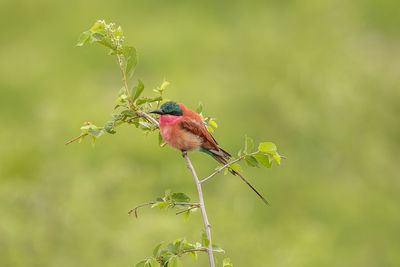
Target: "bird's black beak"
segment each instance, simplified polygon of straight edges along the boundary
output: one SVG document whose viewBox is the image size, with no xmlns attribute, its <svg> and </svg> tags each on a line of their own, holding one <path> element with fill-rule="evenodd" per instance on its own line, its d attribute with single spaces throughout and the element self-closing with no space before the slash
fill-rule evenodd
<svg viewBox="0 0 400 267">
<path fill-rule="evenodd" d="M 161 109 L 156 109 L 151 111 L 148 113 L 153 113 L 162 115 L 165 114 Z"/>
</svg>

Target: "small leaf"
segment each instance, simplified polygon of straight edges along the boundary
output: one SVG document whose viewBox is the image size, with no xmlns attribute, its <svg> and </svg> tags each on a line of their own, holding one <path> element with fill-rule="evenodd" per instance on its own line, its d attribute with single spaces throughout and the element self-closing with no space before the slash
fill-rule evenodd
<svg viewBox="0 0 400 267">
<path fill-rule="evenodd" d="M 263 142 L 265 143 L 260 143 L 259 146 L 258 150 L 261 152 L 264 152 L 272 155 L 276 154 L 277 148 L 275 144 L 271 142 Z"/>
<path fill-rule="evenodd" d="M 189 210 L 183 213 L 183 221 L 186 222 L 187 222 L 190 216 L 190 210 Z"/>
<path fill-rule="evenodd" d="M 101 130 L 97 128 L 89 128 L 88 130 L 88 134 L 94 137 L 100 137 L 104 132 Z"/>
<path fill-rule="evenodd" d="M 273 159 L 279 164 L 280 164 L 281 158 L 281 157 L 277 152 L 274 156 L 273 154 Z"/>
<path fill-rule="evenodd" d="M 100 21 L 96 21 L 94 25 L 91 27 L 90 31 L 94 32 L 95 31 L 101 29 L 105 29 L 105 28 L 104 24 Z"/>
<path fill-rule="evenodd" d="M 78 41 L 76 45 L 77 46 L 82 46 L 88 43 L 91 37 L 92 32 L 89 30 L 84 32 L 79 36 L 79 37 Z"/>
<path fill-rule="evenodd" d="M 222 248 L 217 245 L 212 244 L 214 245 L 212 245 L 212 250 L 215 252 L 221 253 L 225 253 L 225 252 Z"/>
<path fill-rule="evenodd" d="M 197 255 L 196 251 L 193 251 L 189 253 L 193 258 L 197 260 Z"/>
<path fill-rule="evenodd" d="M 228 167 L 234 171 L 241 171 L 242 170 L 240 164 L 239 163 L 235 163 L 229 166 L 231 167 Z"/>
<path fill-rule="evenodd" d="M 123 115 L 129 117 L 134 117 L 136 116 L 136 112 L 132 110 L 124 110 L 120 113 Z"/>
<path fill-rule="evenodd" d="M 139 105 L 143 104 L 144 103 L 151 103 L 157 101 L 161 101 L 162 99 L 162 97 L 160 96 L 155 96 L 157 97 L 150 98 L 146 97 L 142 97 L 136 100 L 136 104 Z"/>
<path fill-rule="evenodd" d="M 114 129 L 114 122 L 115 121 L 111 120 L 109 121 L 105 124 L 104 129 L 107 133 L 114 134 L 117 132 Z"/>
<path fill-rule="evenodd" d="M 173 193 L 172 196 L 172 200 L 175 202 L 188 202 L 190 201 L 190 197 L 189 197 L 184 193 Z"/>
<path fill-rule="evenodd" d="M 167 250 L 172 254 L 176 254 L 177 250 L 176 252 L 176 248 L 174 244 L 172 243 L 168 243 L 167 246 Z"/>
<path fill-rule="evenodd" d="M 134 47 L 130 46 L 125 46 L 122 51 L 125 61 L 125 71 L 126 77 L 130 77 L 137 64 L 137 55 L 136 50 Z"/>
<path fill-rule="evenodd" d="M 213 133 L 214 131 L 214 129 L 210 126 L 208 124 L 207 129 L 210 133 Z"/>
<path fill-rule="evenodd" d="M 163 243 L 158 244 L 156 247 L 155 247 L 153 251 L 153 255 L 154 257 L 158 257 L 160 255 L 158 255 L 160 248 Z"/>
<path fill-rule="evenodd" d="M 262 153 L 258 153 L 254 155 L 254 157 L 257 161 L 263 165 L 268 168 L 270 168 L 272 164 L 270 160 L 269 156 L 266 155 Z"/>
<path fill-rule="evenodd" d="M 204 231 L 202 234 L 202 246 L 204 247 L 208 247 L 208 246 L 210 243 L 209 239 L 208 239 L 206 234 Z"/>
<path fill-rule="evenodd" d="M 176 256 L 172 256 L 169 260 L 168 263 L 168 267 L 178 267 L 179 265 L 179 260 L 178 256 L 174 255 Z"/>
<path fill-rule="evenodd" d="M 251 167 L 259 167 L 258 164 L 258 162 L 256 158 L 252 156 L 247 156 L 245 159 L 247 164 Z"/>
<path fill-rule="evenodd" d="M 167 81 L 163 81 L 163 82 L 159 90 L 161 94 L 165 89 L 170 83 Z"/>
<path fill-rule="evenodd" d="M 139 120 L 140 127 L 144 130 L 151 130 L 152 128 L 152 124 L 148 122 L 140 121 Z"/>
<path fill-rule="evenodd" d="M 229 258 L 225 258 L 223 261 L 223 267 L 233 267 L 232 263 L 230 263 L 230 259 Z"/>
<path fill-rule="evenodd" d="M 160 209 L 160 210 L 164 208 L 166 208 L 164 207 L 171 205 L 167 202 L 158 202 L 154 203 L 151 207 L 152 208 L 156 208 L 156 207 Z"/>
<path fill-rule="evenodd" d="M 209 122 L 209 124 L 215 128 L 218 128 L 218 126 L 216 122 L 214 121 L 216 120 L 210 119 Z"/>
<path fill-rule="evenodd" d="M 145 267 L 149 266 L 147 267 L 159 267 L 160 265 L 158 261 L 154 258 L 151 258 L 147 260 L 145 266 Z"/>
<path fill-rule="evenodd" d="M 196 112 L 200 114 L 202 112 L 203 108 L 203 103 L 202 105 L 201 101 L 196 109 Z"/>
<path fill-rule="evenodd" d="M 134 266 L 137 267 L 144 267 L 146 262 L 147 262 L 147 260 L 143 260 L 139 262 Z"/>
<path fill-rule="evenodd" d="M 224 171 L 224 175 L 227 175 L 228 174 L 229 168 L 225 168 Z"/>
<path fill-rule="evenodd" d="M 112 117 L 116 120 L 118 120 L 122 118 L 124 116 L 120 114 L 114 114 L 116 113 L 112 114 Z"/>
<path fill-rule="evenodd" d="M 134 94 L 133 99 L 132 97 L 132 101 L 134 101 L 140 96 L 144 89 L 144 85 L 142 81 L 140 80 L 138 80 L 138 86 L 134 88 L 135 93 Z"/>
</svg>

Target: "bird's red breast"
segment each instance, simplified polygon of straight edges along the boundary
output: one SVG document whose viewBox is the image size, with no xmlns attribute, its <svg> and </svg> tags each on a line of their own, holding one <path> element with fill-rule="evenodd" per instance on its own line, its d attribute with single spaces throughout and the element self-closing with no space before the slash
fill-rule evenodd
<svg viewBox="0 0 400 267">
<path fill-rule="evenodd" d="M 185 150 L 189 151 L 196 150 L 202 147 L 206 149 L 219 150 L 218 146 L 211 135 L 206 128 L 201 116 L 188 108 L 183 104 L 179 103 L 182 112 L 182 116 L 165 115 L 161 115 L 159 120 L 160 126 L 160 131 L 163 138 L 169 145 L 180 150 Z"/>
</svg>

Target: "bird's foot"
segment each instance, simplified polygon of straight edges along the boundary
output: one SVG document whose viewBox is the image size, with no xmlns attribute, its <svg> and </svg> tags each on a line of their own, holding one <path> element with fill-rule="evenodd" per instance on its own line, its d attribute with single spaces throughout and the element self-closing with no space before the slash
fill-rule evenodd
<svg viewBox="0 0 400 267">
<path fill-rule="evenodd" d="M 187 151 L 182 151 L 182 157 L 185 157 L 187 155 Z"/>
</svg>

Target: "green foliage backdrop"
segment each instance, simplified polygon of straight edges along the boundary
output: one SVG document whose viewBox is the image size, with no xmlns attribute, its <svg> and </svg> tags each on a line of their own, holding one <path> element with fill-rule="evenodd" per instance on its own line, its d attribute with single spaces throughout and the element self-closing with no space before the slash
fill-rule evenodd
<svg viewBox="0 0 400 267">
<path fill-rule="evenodd" d="M 219 127 L 214 136 L 225 149 L 234 152 L 243 146 L 243 137 L 246 133 L 257 141 L 270 140 L 278 144 L 281 152 L 288 158 L 279 169 L 246 169 L 246 176 L 272 203 L 268 208 L 235 176 L 219 176 L 204 186 L 205 198 L 214 238 L 224 247 L 235 266 L 398 266 L 400 262 L 399 163 L 399 114 L 400 84 L 398 72 L 400 59 L 399 19 L 396 1 L 203 1 L 199 2 L 185 1 L 17 1 L 5 0 L 0 5 L 3 33 L 0 39 L 0 117 L 2 124 L 0 137 L 0 266 L 132 266 L 151 251 L 159 240 L 172 240 L 180 233 L 189 240 L 197 240 L 201 226 L 200 213 L 194 214 L 187 223 L 173 213 L 165 215 L 154 209 L 142 209 L 138 220 L 126 212 L 138 204 L 163 194 L 165 188 L 197 197 L 192 179 L 179 152 L 167 147 L 160 150 L 156 135 L 144 136 L 133 127 L 123 126 L 116 136 L 105 135 L 97 142 L 95 150 L 88 145 L 64 146 L 64 142 L 76 135 L 81 123 L 88 120 L 105 124 L 113 106 L 109 104 L 120 88 L 120 74 L 114 58 L 105 56 L 102 47 L 74 48 L 79 33 L 100 18 L 122 25 L 128 42 L 138 48 L 139 64 L 135 74 L 144 81 L 146 88 L 156 88 L 164 78 L 172 83 L 168 88 L 168 97 L 195 109 L 201 100 L 207 111 L 218 119 Z M 204 154 L 193 154 L 191 158 L 200 176 L 204 177 L 217 165 Z M 203 266 L 208 262 L 205 255 L 194 262 L 188 259 L 189 266 Z"/>
</svg>

